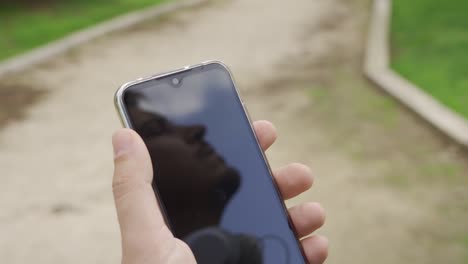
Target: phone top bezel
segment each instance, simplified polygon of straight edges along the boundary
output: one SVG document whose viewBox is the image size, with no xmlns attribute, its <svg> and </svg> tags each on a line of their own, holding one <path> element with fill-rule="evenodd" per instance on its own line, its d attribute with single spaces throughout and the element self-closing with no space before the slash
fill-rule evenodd
<svg viewBox="0 0 468 264">
<path fill-rule="evenodd" d="M 117 111 L 119 115 L 122 125 L 127 128 L 132 128 L 131 122 L 125 107 L 124 100 L 124 94 L 127 89 L 133 86 L 147 82 L 160 79 L 174 75 L 176 75 L 206 66 L 215 65 L 221 66 L 229 75 L 233 83 L 238 100 L 244 105 L 240 97 L 237 87 L 236 87 L 232 73 L 228 67 L 223 62 L 216 60 L 209 60 L 197 64 L 184 66 L 184 67 L 171 71 L 146 77 L 142 77 L 132 81 L 122 84 L 115 93 L 114 100 L 114 104 Z"/>
</svg>

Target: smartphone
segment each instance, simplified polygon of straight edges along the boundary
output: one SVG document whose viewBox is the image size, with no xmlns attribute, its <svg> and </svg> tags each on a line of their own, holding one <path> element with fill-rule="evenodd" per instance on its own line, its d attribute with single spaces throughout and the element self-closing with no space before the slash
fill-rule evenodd
<svg viewBox="0 0 468 264">
<path fill-rule="evenodd" d="M 176 237 L 186 242 L 192 249 L 198 264 L 298 264 L 307 262 L 284 203 L 273 178 L 272 173 L 256 137 L 244 105 L 239 95 L 230 72 L 222 62 L 210 61 L 127 83 L 119 88 L 115 96 L 116 107 L 124 126 L 135 130 L 143 139 L 149 151 L 154 171 L 153 188 L 168 226 Z"/>
</svg>

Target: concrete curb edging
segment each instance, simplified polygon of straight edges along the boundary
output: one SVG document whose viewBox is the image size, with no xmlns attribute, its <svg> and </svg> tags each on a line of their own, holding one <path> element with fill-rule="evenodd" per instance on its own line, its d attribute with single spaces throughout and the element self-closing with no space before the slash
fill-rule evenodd
<svg viewBox="0 0 468 264">
<path fill-rule="evenodd" d="M 151 8 L 129 13 L 101 23 L 88 29 L 81 30 L 68 36 L 41 47 L 35 49 L 22 55 L 17 56 L 0 63 L 0 77 L 9 73 L 17 72 L 50 59 L 52 57 L 63 53 L 79 45 L 90 41 L 100 36 L 135 25 L 149 19 L 157 17 L 174 11 L 178 9 L 192 7 L 209 0 L 179 0 L 173 2 L 165 3 Z"/>
<path fill-rule="evenodd" d="M 389 67 L 389 42 L 391 11 L 391 0 L 374 0 L 371 17 L 364 62 L 364 74 L 372 81 L 376 83 L 379 87 L 402 103 L 449 137 L 468 149 L 468 122 L 465 118 L 451 110 L 437 101 L 418 87 L 402 77 Z"/>
</svg>

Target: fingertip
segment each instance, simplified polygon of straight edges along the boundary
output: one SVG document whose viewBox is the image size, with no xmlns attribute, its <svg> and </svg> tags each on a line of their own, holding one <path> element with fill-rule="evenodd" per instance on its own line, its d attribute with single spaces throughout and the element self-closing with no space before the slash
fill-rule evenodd
<svg viewBox="0 0 468 264">
<path fill-rule="evenodd" d="M 256 121 L 255 123 L 258 127 L 260 131 L 266 134 L 268 134 L 272 137 L 276 138 L 277 134 L 277 130 L 273 123 L 267 120 L 258 120 L 260 121 Z"/>
<path fill-rule="evenodd" d="M 255 121 L 253 124 L 257 137 L 261 146 L 264 151 L 273 144 L 277 137 L 277 131 L 274 125 L 270 122 L 266 120 L 258 120 L 260 121 Z"/>
<path fill-rule="evenodd" d="M 327 237 L 319 235 L 314 235 L 303 240 L 302 242 L 308 261 L 313 264 L 318 264 L 322 263 L 327 259 L 329 252 L 329 241 Z"/>
<path fill-rule="evenodd" d="M 289 213 L 290 215 L 298 236 L 303 237 L 307 236 L 321 227 L 322 227 L 325 222 L 325 213 L 323 207 L 318 203 L 312 202 L 297 205 L 289 209 Z"/>
<path fill-rule="evenodd" d="M 289 165 L 291 166 L 293 171 L 295 171 L 297 176 L 298 180 L 303 187 L 307 190 L 311 188 L 313 184 L 314 180 L 313 174 L 311 168 L 308 166 L 304 164 L 300 163 L 293 163 Z"/>
<path fill-rule="evenodd" d="M 324 236 L 318 235 L 316 245 L 317 243 L 317 252 L 316 259 L 317 257 L 317 262 L 322 263 L 327 259 L 329 251 L 329 242 L 328 238 Z"/>
<path fill-rule="evenodd" d="M 316 220 L 315 230 L 323 226 L 325 222 L 326 218 L 326 214 L 325 210 L 321 204 L 317 202 L 311 202 L 306 204 L 307 208 L 306 210 L 309 210 L 311 213 L 312 211 L 315 216 Z"/>
<path fill-rule="evenodd" d="M 310 189 L 313 183 L 313 179 L 311 169 L 307 166 L 303 164 L 299 163 L 293 163 L 274 171 L 274 176 L 278 185 L 279 189 L 280 189 L 284 199 L 289 199 L 294 197 Z"/>
<path fill-rule="evenodd" d="M 271 122 L 267 120 L 258 120 L 254 122 L 254 124 L 259 126 L 264 127 L 268 129 L 272 129 L 275 130 L 275 128 L 272 122 Z"/>
</svg>

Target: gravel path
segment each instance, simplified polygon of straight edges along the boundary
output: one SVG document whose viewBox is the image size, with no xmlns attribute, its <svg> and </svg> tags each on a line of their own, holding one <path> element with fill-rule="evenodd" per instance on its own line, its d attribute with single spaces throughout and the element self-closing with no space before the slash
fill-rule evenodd
<svg viewBox="0 0 468 264">
<path fill-rule="evenodd" d="M 448 199 L 466 199 L 466 181 L 448 198 L 442 195 L 446 189 L 409 189 L 390 187 L 380 177 L 375 184 L 371 177 L 393 170 L 391 164 L 354 158 L 341 144 L 346 134 L 335 134 L 335 130 L 344 131 L 353 119 L 337 124 L 324 121 L 336 117 L 335 110 L 357 101 L 350 95 L 350 101 L 335 98 L 327 92 L 323 95 L 310 87 L 330 87 L 337 91 L 349 85 L 364 82 L 357 73 L 367 12 L 368 0 L 300 0 L 295 2 L 257 0 L 217 1 L 173 14 L 97 40 L 45 64 L 21 74 L 22 84 L 36 87 L 47 93 L 40 102 L 28 108 L 25 119 L 8 125 L 0 133 L 0 208 L 0 257 L 6 263 L 118 263 L 120 255 L 119 236 L 110 187 L 112 168 L 110 136 L 120 124 L 113 108 L 113 93 L 121 83 L 140 77 L 209 59 L 219 59 L 230 65 L 253 117 L 274 120 L 281 136 L 276 146 L 268 153 L 273 167 L 295 160 L 310 164 L 316 172 L 316 187 L 290 204 L 303 200 L 318 200 L 324 204 L 328 212 L 328 223 L 322 233 L 330 237 L 332 245 L 329 263 L 457 263 L 465 248 L 454 242 L 439 244 L 435 239 L 449 239 L 441 231 L 431 236 L 419 235 L 442 220 L 437 207 Z M 439 151 L 433 155 L 462 160 L 450 144 L 441 143 L 424 125 L 416 124 L 407 112 L 397 110 L 414 133 L 409 133 L 410 138 L 418 138 L 422 134 L 430 143 L 430 151 Z M 463 224 L 455 224 L 452 231 L 467 231 Z M 370 135 L 385 140 L 370 128 Z M 333 107 L 323 104 L 321 100 L 328 100 Z M 435 198 L 427 194 L 437 190 Z M 433 198 L 425 201 L 421 197 Z"/>
</svg>

